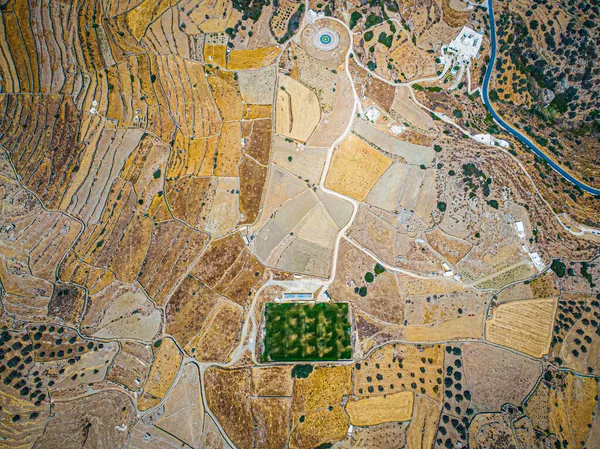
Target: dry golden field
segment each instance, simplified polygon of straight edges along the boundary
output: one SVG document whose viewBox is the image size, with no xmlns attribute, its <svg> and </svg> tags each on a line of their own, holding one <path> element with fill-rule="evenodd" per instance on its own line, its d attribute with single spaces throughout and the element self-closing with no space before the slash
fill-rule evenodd
<svg viewBox="0 0 600 449">
<path fill-rule="evenodd" d="M 412 418 L 412 414 L 414 395 L 412 392 L 402 392 L 386 396 L 372 397 L 364 399 L 359 399 L 354 401 L 350 400 L 346 405 L 346 410 L 349 415 L 351 423 L 356 426 L 371 426 L 387 422 L 398 422 L 407 421 Z"/>
<path fill-rule="evenodd" d="M 289 77 L 281 77 L 279 81 L 279 89 L 277 90 L 276 109 L 276 132 L 284 136 L 302 142 L 306 142 L 319 122 L 320 116 L 320 108 L 318 100 L 315 94 L 301 83 Z"/>
<path fill-rule="evenodd" d="M 351 133 L 335 151 L 326 182 L 327 187 L 356 199 L 363 201 L 379 178 L 391 164 L 393 161 L 383 155 Z"/>
<path fill-rule="evenodd" d="M 486 322 L 486 338 L 495 343 L 512 348 L 538 358 L 549 352 L 552 329 L 552 324 L 557 303 L 556 299 L 549 298 L 514 302 L 500 305 L 493 311 L 491 316 Z"/>
</svg>

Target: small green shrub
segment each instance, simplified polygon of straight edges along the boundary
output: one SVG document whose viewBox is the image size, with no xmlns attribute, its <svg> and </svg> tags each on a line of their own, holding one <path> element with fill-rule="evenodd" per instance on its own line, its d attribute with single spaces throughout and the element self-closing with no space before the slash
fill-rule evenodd
<svg viewBox="0 0 600 449">
<path fill-rule="evenodd" d="M 313 370 L 313 366 L 309 364 L 302 364 L 298 365 L 295 365 L 292 370 L 291 374 L 293 378 L 306 378 L 311 374 Z"/>
<path fill-rule="evenodd" d="M 550 268 L 552 269 L 559 278 L 563 278 L 566 274 L 566 265 L 559 259 L 555 259 L 552 263 Z"/>
<path fill-rule="evenodd" d="M 356 26 L 357 22 L 363 17 L 362 14 L 358 11 L 354 11 L 351 15 L 349 23 L 349 28 L 352 29 Z"/>
</svg>

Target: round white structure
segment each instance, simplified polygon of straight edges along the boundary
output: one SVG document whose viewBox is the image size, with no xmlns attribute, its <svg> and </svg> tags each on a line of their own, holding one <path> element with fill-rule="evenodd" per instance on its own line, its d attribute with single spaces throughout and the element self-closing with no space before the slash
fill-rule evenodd
<svg viewBox="0 0 600 449">
<path fill-rule="evenodd" d="M 312 40 L 313 44 L 318 50 L 325 51 L 330 51 L 334 49 L 338 46 L 339 40 L 339 36 L 335 31 L 330 28 L 321 28 L 313 35 Z"/>
</svg>

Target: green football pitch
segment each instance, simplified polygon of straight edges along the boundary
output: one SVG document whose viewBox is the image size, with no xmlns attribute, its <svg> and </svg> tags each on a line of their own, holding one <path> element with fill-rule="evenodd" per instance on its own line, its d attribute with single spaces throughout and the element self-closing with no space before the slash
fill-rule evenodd
<svg viewBox="0 0 600 449">
<path fill-rule="evenodd" d="M 263 361 L 322 361 L 345 360 L 351 359 L 352 352 L 350 323 L 348 317 L 349 303 L 267 303 L 265 307 L 265 332 L 263 348 Z"/>
</svg>

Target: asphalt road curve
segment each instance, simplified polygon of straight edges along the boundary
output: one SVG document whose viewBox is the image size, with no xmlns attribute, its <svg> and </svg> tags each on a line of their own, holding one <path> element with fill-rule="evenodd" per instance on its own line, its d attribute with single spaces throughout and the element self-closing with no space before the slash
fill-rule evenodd
<svg viewBox="0 0 600 449">
<path fill-rule="evenodd" d="M 505 122 L 494 109 L 489 99 L 489 82 L 494 69 L 497 50 L 496 33 L 492 0 L 488 0 L 488 11 L 490 22 L 491 46 L 491 58 L 484 77 L 482 89 L 482 95 L 483 101 L 492 116 L 500 126 L 515 137 L 534 152 L 538 156 L 546 161 L 551 167 L 554 170 L 568 181 L 589 193 L 596 196 L 600 196 L 600 190 L 587 185 L 574 177 L 544 153 L 528 138 Z"/>
</svg>

